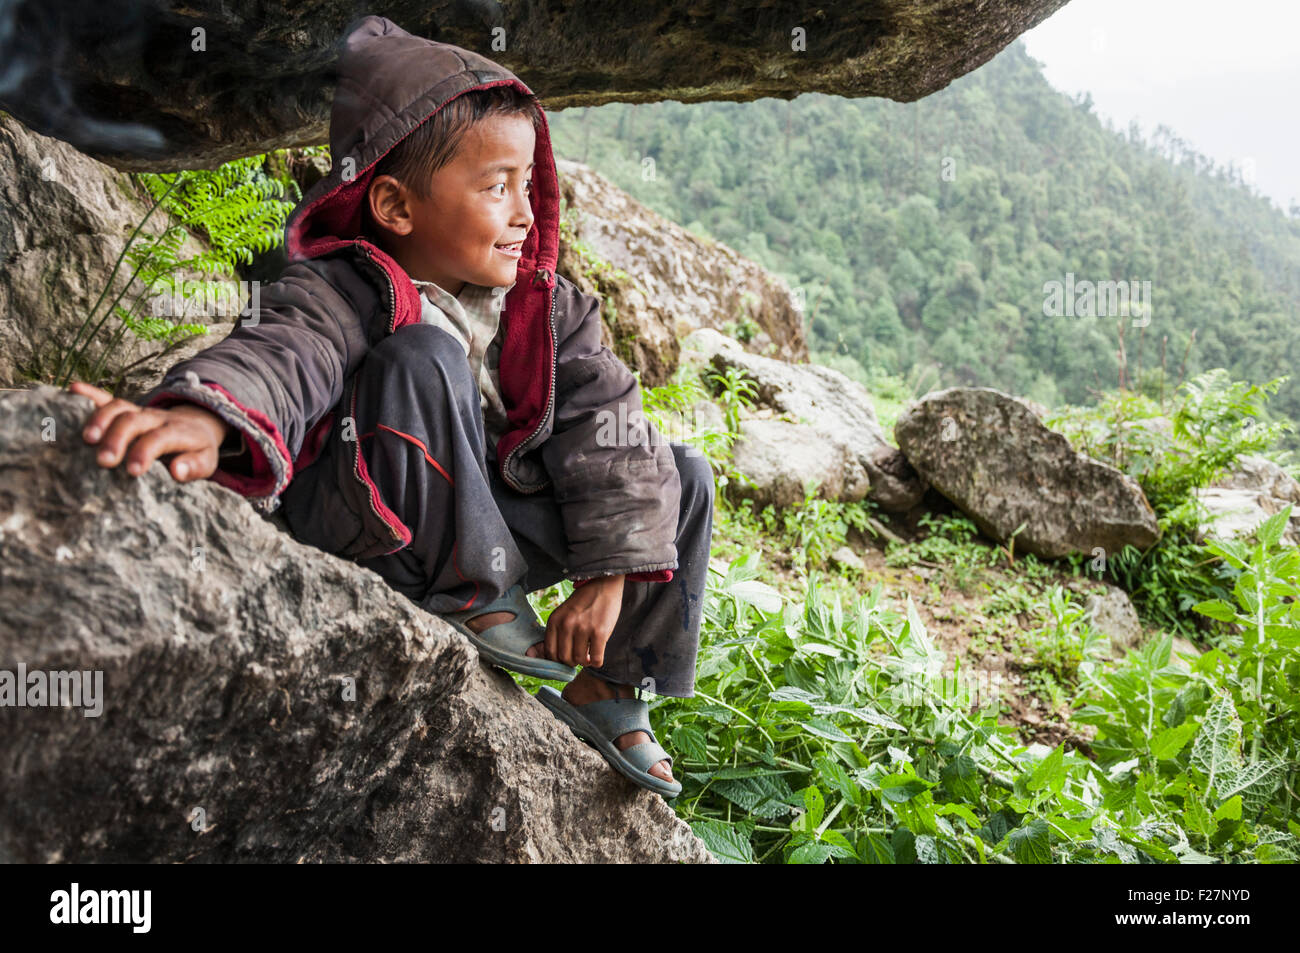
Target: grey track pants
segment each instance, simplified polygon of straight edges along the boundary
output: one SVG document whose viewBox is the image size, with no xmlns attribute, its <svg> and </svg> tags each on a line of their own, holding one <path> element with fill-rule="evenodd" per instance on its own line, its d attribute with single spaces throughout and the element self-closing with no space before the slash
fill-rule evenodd
<svg viewBox="0 0 1300 953">
<path fill-rule="evenodd" d="M 484 432 L 478 390 L 461 345 L 441 327 L 419 324 L 401 328 L 374 346 L 345 388 L 339 408 L 355 408 L 355 429 L 370 477 L 386 505 L 412 531 L 411 543 L 395 552 L 355 560 L 433 614 L 486 605 L 518 581 L 530 593 L 564 580 L 567 545 L 560 509 L 549 487 L 535 494 L 521 494 L 503 482 Z M 625 581 L 620 616 L 606 648 L 604 666 L 587 671 L 610 682 L 637 686 L 660 695 L 692 697 L 712 529 L 714 481 L 707 459 L 685 444 L 671 443 L 681 482 L 681 507 L 676 542 L 679 566 L 668 583 Z M 336 426 L 318 459 L 294 477 L 282 498 L 284 516 L 296 538 L 342 556 L 367 516 L 356 503 L 358 486 Z M 617 527 L 610 526 L 611 541 L 616 541 Z"/>
</svg>

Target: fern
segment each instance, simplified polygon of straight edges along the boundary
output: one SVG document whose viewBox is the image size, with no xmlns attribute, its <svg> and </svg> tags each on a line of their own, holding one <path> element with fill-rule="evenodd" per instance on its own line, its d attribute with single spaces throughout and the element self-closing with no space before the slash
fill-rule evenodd
<svg viewBox="0 0 1300 953">
<path fill-rule="evenodd" d="M 112 315 L 120 324 L 87 376 L 97 383 L 108 359 L 128 331 L 144 341 L 161 342 L 164 348 L 121 369 L 113 389 L 119 387 L 126 372 L 140 363 L 157 357 L 208 331 L 205 323 L 178 323 L 138 312 L 145 297 L 160 290 L 175 297 L 182 272 L 203 276 L 182 286 L 195 293 L 187 297 L 186 315 L 194 302 L 201 302 L 228 289 L 228 282 L 209 280 L 214 276 L 234 279 L 239 266 L 278 246 L 292 201 L 284 198 L 287 189 L 300 199 L 302 194 L 287 172 L 275 177 L 266 176 L 267 154 L 229 161 L 215 170 L 186 170 L 169 174 L 142 173 L 134 177 L 155 201 L 124 247 L 100 295 L 60 361 L 54 381 L 65 387 L 74 371 L 85 359 L 85 351 Z M 194 231 L 207 239 L 207 248 L 195 256 L 181 257 L 185 239 Z M 160 207 L 171 216 L 172 224 L 156 234 L 145 233 L 145 226 Z M 123 260 L 133 268 L 128 278 L 114 295 L 112 289 Z M 138 278 L 142 290 L 125 306 L 120 302 Z M 78 343 L 111 293 L 113 298 L 79 347 Z"/>
</svg>

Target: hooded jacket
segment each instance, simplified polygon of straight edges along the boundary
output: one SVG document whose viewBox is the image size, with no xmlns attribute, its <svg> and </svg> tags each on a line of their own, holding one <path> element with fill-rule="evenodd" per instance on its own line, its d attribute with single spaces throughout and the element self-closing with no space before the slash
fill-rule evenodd
<svg viewBox="0 0 1300 953">
<path fill-rule="evenodd" d="M 248 452 L 236 462 L 225 456 L 211 479 L 247 497 L 260 512 L 272 513 L 291 478 L 315 461 L 330 430 L 354 414 L 340 405 L 345 382 L 356 373 L 368 350 L 389 334 L 422 318 L 418 291 L 397 261 L 360 234 L 362 204 L 379 159 L 450 100 L 470 90 L 509 85 L 533 94 L 512 72 L 471 51 L 411 35 L 384 17 L 366 16 L 348 25 L 335 71 L 337 82 L 330 123 L 331 172 L 308 192 L 287 221 L 285 238 L 289 264 L 275 283 L 262 287 L 227 338 L 173 367 L 139 403 L 160 409 L 184 402 L 203 405 L 244 435 Z M 531 198 L 534 224 L 523 245 L 515 282 L 503 304 L 499 379 L 510 427 L 496 445 L 502 480 L 519 493 L 534 493 L 551 486 L 563 517 L 569 548 L 567 578 L 578 580 L 619 573 L 639 581 L 669 581 L 677 564 L 676 538 L 681 484 L 670 447 L 642 416 L 641 394 L 632 372 L 601 341 L 600 301 L 555 273 L 559 244 L 559 186 L 544 114 L 536 136 Z M 353 559 L 395 552 L 411 542 L 411 531 L 387 506 L 368 474 L 358 439 L 347 444 L 355 485 L 349 489 L 367 540 L 348 552 Z"/>
</svg>

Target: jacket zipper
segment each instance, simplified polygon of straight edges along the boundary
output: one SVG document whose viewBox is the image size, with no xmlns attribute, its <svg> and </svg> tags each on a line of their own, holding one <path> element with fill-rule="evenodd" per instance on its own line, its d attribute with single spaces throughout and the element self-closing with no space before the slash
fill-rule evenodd
<svg viewBox="0 0 1300 953">
<path fill-rule="evenodd" d="M 555 389 L 556 353 L 557 349 L 555 327 L 556 296 L 554 287 L 550 288 L 551 301 L 550 312 L 548 317 L 552 342 L 550 384 L 548 402 L 537 427 L 531 435 L 515 447 L 501 464 L 502 478 L 516 490 L 523 493 L 534 492 L 544 486 L 545 482 L 533 486 L 531 491 L 515 480 L 508 471 L 514 457 L 538 435 L 550 416 L 555 397 Z"/>
<path fill-rule="evenodd" d="M 395 301 L 396 293 L 391 277 L 385 268 L 374 259 L 370 250 L 366 245 L 358 243 L 362 251 L 384 278 L 389 294 L 386 302 L 390 316 L 388 328 L 388 334 L 393 333 L 396 316 L 396 308 Z"/>
<path fill-rule="evenodd" d="M 389 334 L 393 333 L 396 315 L 395 296 L 395 288 L 387 270 L 374 259 L 369 248 L 362 244 L 358 243 L 365 256 L 383 276 L 389 292 L 387 303 L 390 311 Z M 377 518 L 388 527 L 395 540 L 400 541 L 401 536 L 392 525 L 376 508 L 369 488 L 367 488 L 366 495 L 372 511 Z M 353 462 L 354 476 L 364 486 L 360 472 L 361 448 L 359 436 L 354 442 L 354 458 Z M 349 411 L 355 424 L 355 413 L 356 395 L 354 390 Z"/>
</svg>

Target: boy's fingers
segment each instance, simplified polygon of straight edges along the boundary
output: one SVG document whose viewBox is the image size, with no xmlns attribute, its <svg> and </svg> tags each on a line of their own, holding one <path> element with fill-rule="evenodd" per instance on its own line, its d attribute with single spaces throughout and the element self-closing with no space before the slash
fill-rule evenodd
<svg viewBox="0 0 1300 953">
<path fill-rule="evenodd" d="M 92 444 L 97 443 L 110 428 L 113 423 L 124 414 L 134 414 L 142 409 L 126 400 L 111 399 L 108 403 L 100 405 L 87 420 L 83 428 L 82 434 L 85 441 Z"/>
<path fill-rule="evenodd" d="M 568 626 L 563 623 L 562 616 L 554 627 L 554 651 L 558 659 L 565 664 L 572 665 L 570 653 L 571 639 Z M 552 613 L 551 619 L 555 619 L 556 614 Z"/>
<path fill-rule="evenodd" d="M 174 479 L 180 482 L 188 482 L 205 478 L 215 471 L 215 467 L 208 461 L 203 460 L 207 453 L 203 451 L 192 451 L 180 454 L 171 461 L 168 468 Z"/>
<path fill-rule="evenodd" d="M 113 398 L 110 393 L 92 385 L 81 381 L 71 381 L 68 389 L 74 393 L 90 398 L 98 407 L 110 402 Z"/>
<path fill-rule="evenodd" d="M 559 619 L 553 610 L 546 623 L 546 630 L 544 639 L 545 653 L 546 657 L 553 660 L 559 660 L 557 648 L 556 623 Z"/>
<path fill-rule="evenodd" d="M 144 473 L 155 459 L 165 454 L 182 453 L 187 457 L 192 457 L 208 448 L 206 442 L 191 429 L 172 421 L 141 434 L 131 445 L 128 455 L 128 472 L 138 475 Z M 173 461 L 172 475 L 178 479 L 187 478 L 176 474 L 175 465 L 183 465 L 187 476 L 198 461 L 183 462 L 183 457 Z"/>
<path fill-rule="evenodd" d="M 573 634 L 572 655 L 571 666 L 585 666 L 588 655 L 588 635 L 584 629 L 579 629 Z"/>
<path fill-rule="evenodd" d="M 116 466 L 121 462 L 131 443 L 141 433 L 156 427 L 161 423 L 155 415 L 140 413 L 119 413 L 112 421 L 102 439 L 97 461 L 101 466 L 110 467 Z"/>
</svg>

